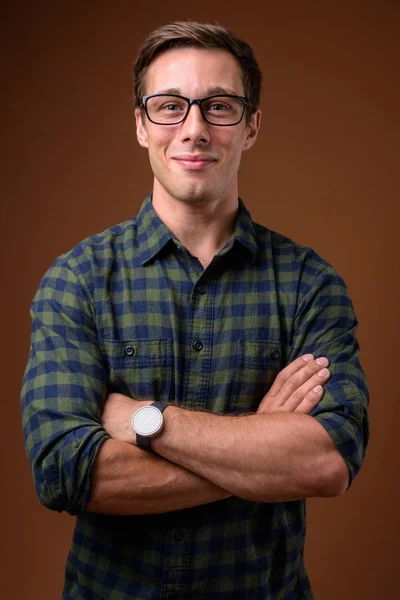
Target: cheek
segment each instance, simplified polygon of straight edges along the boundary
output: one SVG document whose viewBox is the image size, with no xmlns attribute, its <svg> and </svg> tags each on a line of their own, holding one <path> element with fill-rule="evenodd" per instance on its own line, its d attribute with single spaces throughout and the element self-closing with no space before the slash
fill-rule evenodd
<svg viewBox="0 0 400 600">
<path fill-rule="evenodd" d="M 229 172 L 237 172 L 240 164 L 242 152 L 242 140 L 239 136 L 233 140 L 230 140 L 230 143 L 225 145 L 223 150 L 224 158 L 224 168 Z"/>
<path fill-rule="evenodd" d="M 168 159 L 169 149 L 171 146 L 171 136 L 167 134 L 160 134 L 155 137 L 148 138 L 148 156 L 153 173 L 157 176 L 161 176 L 162 172 L 166 173 L 169 169 L 169 163 Z"/>
<path fill-rule="evenodd" d="M 158 130 L 148 129 L 148 142 L 150 147 L 156 152 L 162 152 L 170 146 L 175 136 L 175 132 L 173 131 L 174 127 L 163 126 L 165 127 L 160 126 Z"/>
<path fill-rule="evenodd" d="M 149 144 L 148 149 L 150 158 L 158 162 L 165 160 L 167 160 L 172 146 L 170 136 L 166 135 L 161 135 L 157 137 L 157 140 L 149 140 Z"/>
<path fill-rule="evenodd" d="M 221 131 L 217 131 L 218 135 L 214 137 L 214 141 L 217 147 L 223 148 L 226 153 L 231 155 L 235 154 L 240 153 L 243 145 L 243 139 L 244 137 L 242 131 L 231 131 L 229 127 L 225 128 L 221 128 Z"/>
</svg>

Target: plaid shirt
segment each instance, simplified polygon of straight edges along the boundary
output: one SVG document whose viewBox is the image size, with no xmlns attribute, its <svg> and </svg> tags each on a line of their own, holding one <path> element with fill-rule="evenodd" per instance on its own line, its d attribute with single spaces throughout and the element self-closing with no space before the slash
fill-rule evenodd
<svg viewBox="0 0 400 600">
<path fill-rule="evenodd" d="M 241 414 L 254 411 L 279 371 L 298 356 L 308 352 L 329 357 L 331 374 L 322 400 L 312 414 L 330 435 L 349 468 L 352 480 L 360 468 L 368 439 L 367 390 L 355 334 L 357 323 L 345 284 L 332 267 L 312 251 L 253 222 L 241 201 L 233 236 L 206 269 L 180 243 L 157 216 L 148 197 L 136 218 L 91 237 L 57 259 L 44 277 L 32 305 L 32 345 L 23 385 L 22 404 L 26 446 L 40 502 L 49 508 L 78 515 L 66 571 L 63 599 L 151 600 L 170 599 L 288 599 L 313 598 L 303 561 L 305 526 L 305 502 L 262 503 L 246 501 L 235 497 L 198 507 L 157 515 L 111 516 L 85 512 L 91 493 L 90 472 L 100 445 L 109 437 L 101 424 L 102 404 L 109 390 L 135 397 L 152 397 L 157 392 L 161 400 L 206 411 Z"/>
</svg>

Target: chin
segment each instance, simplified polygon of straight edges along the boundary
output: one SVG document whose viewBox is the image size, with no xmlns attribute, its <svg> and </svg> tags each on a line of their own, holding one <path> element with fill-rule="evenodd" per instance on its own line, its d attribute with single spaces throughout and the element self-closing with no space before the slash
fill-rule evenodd
<svg viewBox="0 0 400 600">
<path fill-rule="evenodd" d="M 218 177 L 197 173 L 198 174 L 174 173 L 170 176 L 161 170 L 153 170 L 157 184 L 170 198 L 188 205 L 198 205 L 207 204 L 215 200 L 221 196 L 220 181 Z"/>
<path fill-rule="evenodd" d="M 194 204 L 202 204 L 207 203 L 215 199 L 215 190 L 206 189 L 202 186 L 201 188 L 188 185 L 188 186 L 183 185 L 177 189 L 170 189 L 166 188 L 170 196 L 181 202 L 193 205 Z"/>
</svg>

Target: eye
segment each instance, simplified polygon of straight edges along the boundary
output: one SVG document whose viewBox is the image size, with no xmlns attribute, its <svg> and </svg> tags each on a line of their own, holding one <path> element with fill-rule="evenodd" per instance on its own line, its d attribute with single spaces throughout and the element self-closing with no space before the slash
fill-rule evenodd
<svg viewBox="0 0 400 600">
<path fill-rule="evenodd" d="M 162 111 L 163 110 L 168 112 L 172 112 L 182 110 L 183 107 L 180 104 L 176 103 L 169 102 L 160 107 Z"/>
<path fill-rule="evenodd" d="M 181 112 L 186 110 L 186 103 L 178 98 L 174 99 L 175 98 L 160 98 L 159 101 L 158 110 L 166 113 Z"/>
<path fill-rule="evenodd" d="M 164 115 L 165 117 L 173 115 L 175 113 L 181 113 L 186 110 L 186 106 L 185 101 L 177 97 L 173 97 L 166 95 L 161 95 L 159 96 L 153 96 L 148 99 L 147 108 L 150 114 L 159 115 Z"/>
<path fill-rule="evenodd" d="M 207 110 L 214 111 L 223 111 L 230 110 L 231 108 L 229 105 L 221 103 L 222 102 L 214 102 L 207 106 Z"/>
</svg>

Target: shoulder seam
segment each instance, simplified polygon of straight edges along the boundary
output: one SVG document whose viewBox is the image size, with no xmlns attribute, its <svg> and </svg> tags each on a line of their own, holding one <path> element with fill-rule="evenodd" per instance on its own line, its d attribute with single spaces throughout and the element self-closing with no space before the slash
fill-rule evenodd
<svg viewBox="0 0 400 600">
<path fill-rule="evenodd" d="M 94 324 L 96 324 L 97 319 L 96 318 L 96 311 L 94 301 L 92 296 L 90 293 L 89 287 L 85 279 L 79 270 L 79 266 L 75 258 L 72 256 L 65 260 L 65 264 L 68 269 L 74 274 L 78 281 L 81 285 L 84 291 L 87 298 L 88 302 L 91 307 L 92 311 Z M 96 329 L 97 332 L 97 326 Z"/>
</svg>

